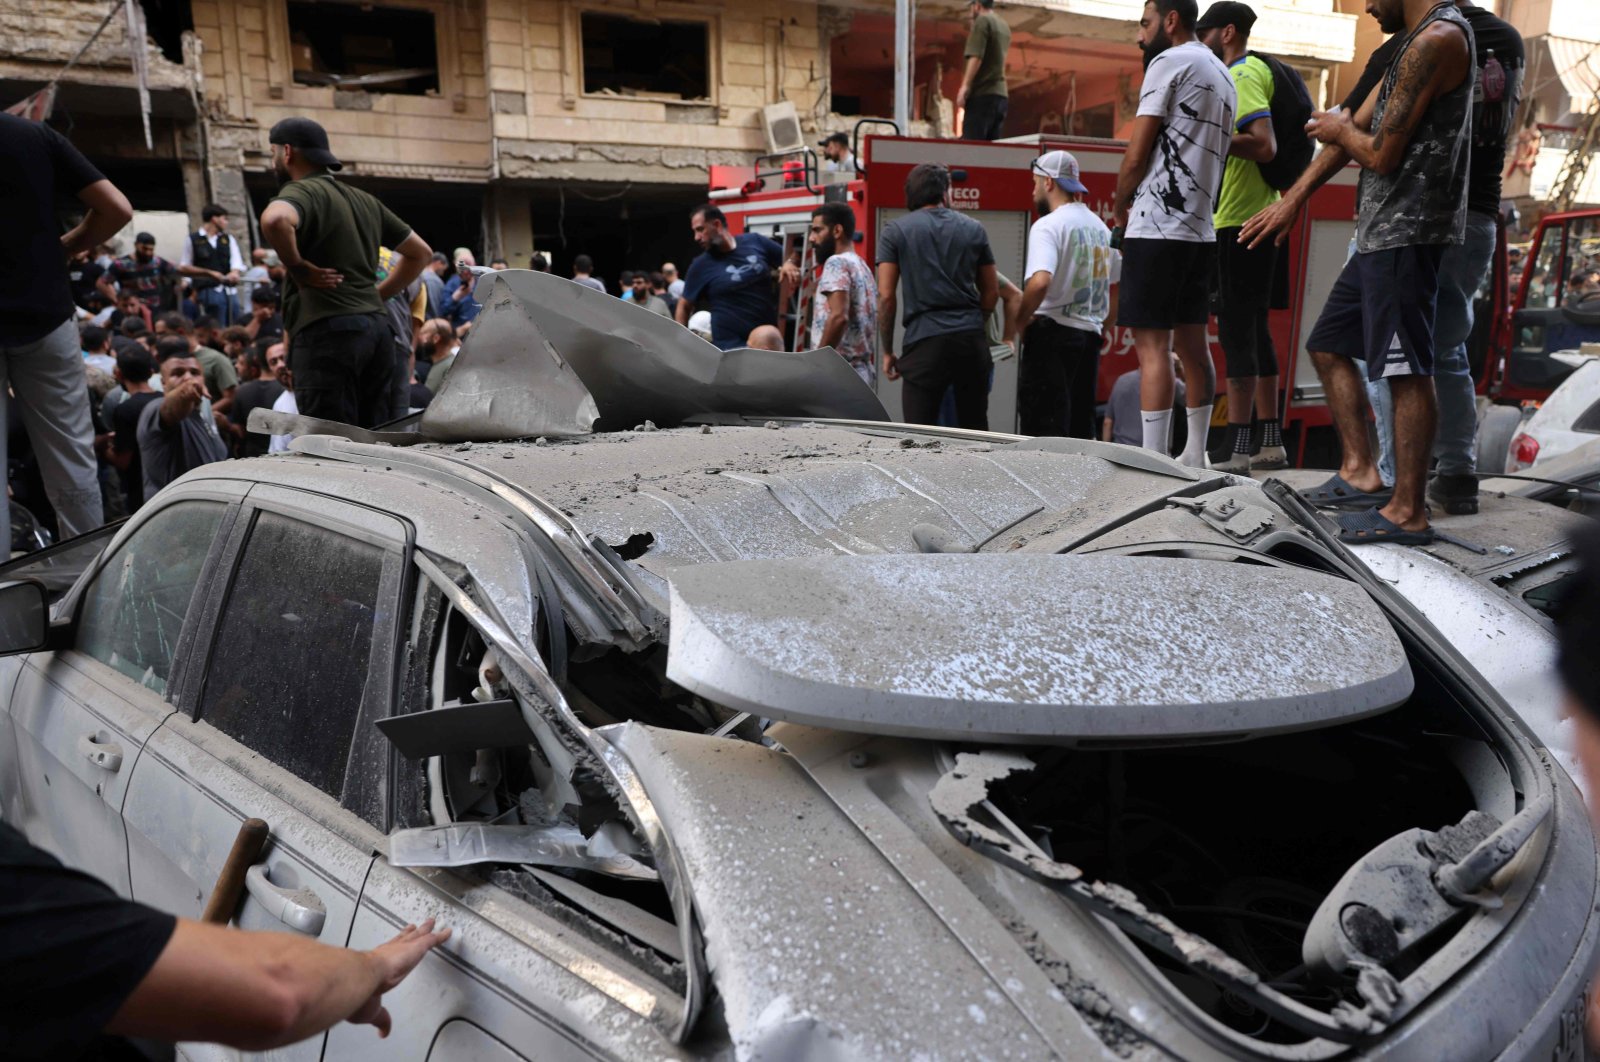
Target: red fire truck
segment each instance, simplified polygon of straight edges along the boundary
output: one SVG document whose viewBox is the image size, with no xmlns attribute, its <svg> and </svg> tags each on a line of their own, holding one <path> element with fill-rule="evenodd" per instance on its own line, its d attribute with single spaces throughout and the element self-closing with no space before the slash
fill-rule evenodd
<svg viewBox="0 0 1600 1062">
<path fill-rule="evenodd" d="M 1030 160 L 1049 150 L 1068 149 L 1079 159 L 1090 207 L 1109 219 L 1115 183 L 1125 146 L 1119 141 L 1035 135 L 989 143 L 908 138 L 895 135 L 859 135 L 856 139 L 857 174 L 819 174 L 814 158 L 797 156 L 759 160 L 754 167 L 712 167 L 710 199 L 726 213 L 732 231 L 771 235 L 807 262 L 806 237 L 812 207 L 829 198 L 849 203 L 856 215 L 863 257 L 873 261 L 877 236 L 885 225 L 905 212 L 903 186 L 911 167 L 924 162 L 941 162 L 952 168 L 952 204 L 985 226 L 1001 273 L 1021 285 L 1029 226 L 1033 219 Z M 1357 170 L 1353 165 L 1317 192 L 1286 244 L 1291 288 L 1290 310 L 1272 312 L 1272 329 L 1282 367 L 1281 379 L 1289 400 L 1284 414 L 1291 445 L 1303 455 L 1306 431 L 1330 424 L 1319 383 L 1299 340 L 1309 330 L 1343 264 L 1353 232 Z M 991 429 L 1015 431 L 1017 371 L 1015 358 L 997 363 L 989 413 Z M 1109 328 L 1099 375 L 1099 399 L 1104 402 L 1116 377 L 1138 366 L 1129 329 Z M 892 417 L 900 415 L 899 384 L 879 378 L 878 391 Z M 1213 332 L 1212 347 L 1221 379 L 1222 354 Z"/>
</svg>

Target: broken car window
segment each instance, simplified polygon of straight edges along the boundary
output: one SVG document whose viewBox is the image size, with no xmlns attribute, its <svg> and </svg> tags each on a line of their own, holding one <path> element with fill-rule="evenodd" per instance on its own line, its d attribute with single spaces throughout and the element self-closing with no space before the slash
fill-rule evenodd
<svg viewBox="0 0 1600 1062">
<path fill-rule="evenodd" d="M 165 693 L 175 646 L 225 506 L 222 502 L 189 501 L 167 507 L 144 523 L 116 552 L 94 578 L 83 599 L 77 638 L 78 649 L 159 693 Z"/>
<path fill-rule="evenodd" d="M 335 798 L 341 797 L 347 759 L 368 676 L 384 551 L 379 547 L 270 512 L 262 512 L 251 530 L 230 595 L 223 608 L 200 703 L 200 718 Z"/>
<path fill-rule="evenodd" d="M 432 825 L 392 832 L 388 857 L 396 866 L 452 866 L 501 888 L 580 931 L 597 946 L 637 966 L 680 993 L 684 991 L 684 971 L 671 902 L 662 885 L 650 847 L 635 834 L 621 806 L 587 764 L 548 725 L 514 734 L 484 735 L 488 748 L 457 747 L 443 731 L 432 739 L 449 748 L 423 762 L 403 761 L 398 790 L 422 788 Z M 523 704 L 528 692 L 517 689 L 498 654 L 461 612 L 447 608 L 424 645 L 431 646 L 430 702 L 434 711 L 461 713 L 473 705 Z"/>
</svg>

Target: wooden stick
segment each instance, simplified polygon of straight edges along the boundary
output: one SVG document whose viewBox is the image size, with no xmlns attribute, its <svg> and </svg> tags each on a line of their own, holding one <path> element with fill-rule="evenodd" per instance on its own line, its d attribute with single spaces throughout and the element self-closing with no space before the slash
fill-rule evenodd
<svg viewBox="0 0 1600 1062">
<path fill-rule="evenodd" d="M 270 833 L 268 823 L 258 818 L 249 818 L 243 822 L 218 877 L 201 918 L 204 922 L 221 925 L 229 924 L 238 907 L 248 869 L 258 861 L 268 839 Z"/>
</svg>

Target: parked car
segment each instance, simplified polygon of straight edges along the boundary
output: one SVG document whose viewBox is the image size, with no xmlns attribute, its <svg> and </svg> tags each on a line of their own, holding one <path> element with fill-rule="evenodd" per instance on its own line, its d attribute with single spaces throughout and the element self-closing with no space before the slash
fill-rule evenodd
<svg viewBox="0 0 1600 1062">
<path fill-rule="evenodd" d="M 546 443 L 379 445 L 313 435 L 291 457 L 209 465 L 174 484 L 84 559 L 40 647 L 14 622 L 1 683 L 10 724 L 0 734 L 0 802 L 31 839 L 135 898 L 191 917 L 199 913 L 243 819 L 265 818 L 273 836 L 237 922 L 366 947 L 427 916 L 457 931 L 394 995 L 402 1036 L 342 1025 L 282 1056 L 355 1058 L 1017 1055 L 1250 1056 L 1464 1058 L 1547 1053 L 1570 1033 L 1596 949 L 1596 850 L 1578 794 L 1472 667 L 1394 593 L 1263 489 L 1106 444 L 963 439 L 886 426 L 715 426 Z M 1487 846 L 1514 857 L 1458 895 L 1431 884 L 1444 869 L 1471 866 Z M 22 561 L 8 570 L 7 613 L 39 590 Z M 379 721 L 413 728 L 387 741 Z"/>
<path fill-rule="evenodd" d="M 1600 512 L 1600 448 L 1599 436 L 1564 453 L 1542 459 L 1515 474 L 1481 480 L 1480 491 L 1485 495 L 1500 494 L 1553 504 L 1577 513 L 1593 516 Z"/>
<path fill-rule="evenodd" d="M 1559 456 L 1583 444 L 1600 438 L 1600 357 L 1575 355 L 1566 355 L 1577 367 L 1521 426 L 1510 442 L 1505 471 L 1514 473 L 1531 467 L 1537 462 Z"/>
<path fill-rule="evenodd" d="M 853 1058 L 1566 1058 L 1580 1052 L 1586 989 L 1600 942 L 1597 847 L 1578 791 L 1489 683 L 1416 609 L 1354 558 L 1292 494 L 1109 444 L 773 415 L 783 397 L 719 372 L 685 372 L 642 429 L 530 440 L 522 416 L 630 421 L 649 396 L 590 388 L 583 335 L 501 296 L 493 273 L 473 336 L 416 435 L 302 434 L 289 455 L 208 465 L 179 479 L 125 523 L 0 570 L 0 814 L 41 845 L 134 898 L 193 918 L 205 904 L 242 822 L 265 819 L 272 840 L 247 879 L 236 923 L 366 948 L 429 916 L 456 931 L 388 999 L 396 1035 L 345 1025 L 274 1055 L 284 1059 Z M 614 300 L 575 296 L 644 346 L 698 341 Z M 508 310 L 561 355 L 519 364 L 495 338 Z M 518 400 L 509 380 L 558 375 L 568 396 Z M 464 410 L 486 394 L 509 437 L 497 442 Z M 837 358 L 813 360 L 852 400 L 866 389 Z M 698 348 L 655 354 L 659 365 L 725 357 Z M 712 413 L 693 413 L 708 379 L 721 389 Z M 232 1055 L 203 1045 L 181 1045 L 190 1059 Z M 729 393 L 760 412 L 730 413 Z"/>
</svg>

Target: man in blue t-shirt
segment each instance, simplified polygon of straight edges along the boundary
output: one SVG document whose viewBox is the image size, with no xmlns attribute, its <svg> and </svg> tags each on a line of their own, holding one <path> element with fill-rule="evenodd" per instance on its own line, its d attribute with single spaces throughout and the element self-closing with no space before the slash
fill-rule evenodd
<svg viewBox="0 0 1600 1062">
<path fill-rule="evenodd" d="M 686 326 L 697 302 L 704 300 L 713 317 L 713 343 L 722 350 L 741 349 L 752 331 L 762 325 L 777 325 L 773 272 L 783 263 L 782 247 L 770 238 L 750 232 L 736 236 L 728 232 L 724 213 L 717 207 L 709 204 L 696 209 L 690 218 L 693 232 L 704 253 L 696 257 L 687 271 L 684 290 L 674 310 L 677 321 Z"/>
</svg>

